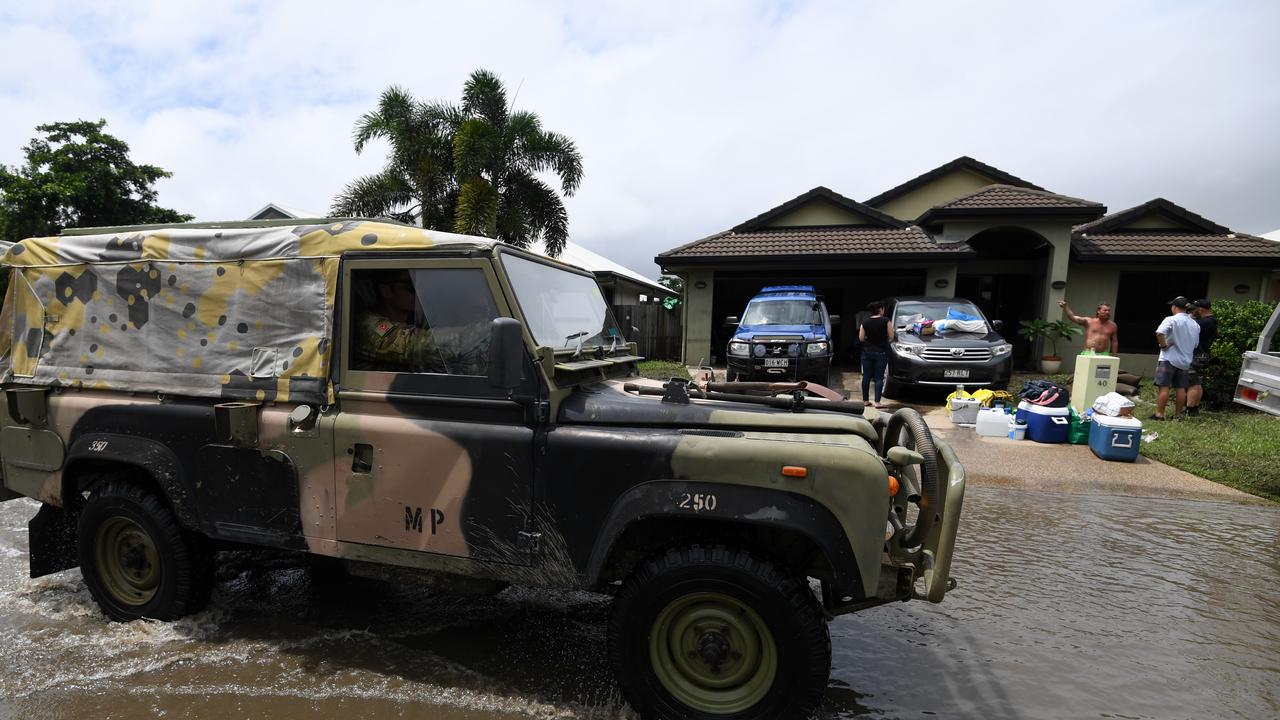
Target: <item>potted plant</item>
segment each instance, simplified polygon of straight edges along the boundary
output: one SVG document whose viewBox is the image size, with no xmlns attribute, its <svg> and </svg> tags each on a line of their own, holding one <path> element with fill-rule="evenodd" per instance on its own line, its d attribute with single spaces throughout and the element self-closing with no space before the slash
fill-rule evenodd
<svg viewBox="0 0 1280 720">
<path fill-rule="evenodd" d="M 1073 323 L 1065 320 L 1050 321 L 1037 319 L 1021 322 L 1018 332 L 1020 336 L 1032 342 L 1042 338 L 1048 341 L 1051 351 L 1040 358 L 1041 372 L 1048 374 L 1056 373 L 1060 367 L 1062 357 L 1058 354 L 1057 345 L 1058 340 L 1070 339 L 1081 332 L 1080 327 Z"/>
</svg>

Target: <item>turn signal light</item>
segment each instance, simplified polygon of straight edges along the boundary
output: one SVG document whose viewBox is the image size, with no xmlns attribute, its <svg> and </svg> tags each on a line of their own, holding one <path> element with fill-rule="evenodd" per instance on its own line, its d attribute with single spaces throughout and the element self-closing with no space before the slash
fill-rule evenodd
<svg viewBox="0 0 1280 720">
<path fill-rule="evenodd" d="M 788 477 L 803 478 L 807 477 L 808 471 L 806 467 L 796 466 L 782 466 L 782 475 Z"/>
<path fill-rule="evenodd" d="M 1242 399 L 1256 402 L 1258 399 L 1258 393 L 1255 389 L 1249 388 L 1239 388 L 1239 394 Z"/>
<path fill-rule="evenodd" d="M 889 493 L 891 497 L 896 497 L 899 490 L 899 482 L 897 478 L 891 475 L 889 477 Z"/>
</svg>

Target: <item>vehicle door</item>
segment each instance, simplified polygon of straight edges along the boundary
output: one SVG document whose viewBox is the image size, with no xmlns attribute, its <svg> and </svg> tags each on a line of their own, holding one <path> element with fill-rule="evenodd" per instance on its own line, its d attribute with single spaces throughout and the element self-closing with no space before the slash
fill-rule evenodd
<svg viewBox="0 0 1280 720">
<path fill-rule="evenodd" d="M 487 377 L 489 328 L 493 318 L 513 316 L 488 259 L 345 259 L 342 269 L 339 412 L 335 425 L 337 539 L 341 541 L 506 562 L 528 563 L 528 554 L 519 540 L 528 523 L 533 491 L 533 425 L 528 403 L 512 399 L 536 394 L 536 382 L 527 357 L 523 381 L 532 384 L 513 393 L 491 386 Z"/>
</svg>

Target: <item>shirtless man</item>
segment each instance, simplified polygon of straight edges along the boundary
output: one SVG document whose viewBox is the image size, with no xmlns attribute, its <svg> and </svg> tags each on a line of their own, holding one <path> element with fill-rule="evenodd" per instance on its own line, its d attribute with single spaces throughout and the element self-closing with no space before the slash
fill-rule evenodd
<svg viewBox="0 0 1280 720">
<path fill-rule="evenodd" d="M 1111 320 L 1111 306 L 1105 303 L 1098 305 L 1094 317 L 1077 316 L 1071 309 L 1065 300 L 1059 300 L 1058 305 L 1071 321 L 1086 327 L 1084 347 L 1098 353 L 1118 355 L 1118 329 L 1116 323 Z"/>
</svg>

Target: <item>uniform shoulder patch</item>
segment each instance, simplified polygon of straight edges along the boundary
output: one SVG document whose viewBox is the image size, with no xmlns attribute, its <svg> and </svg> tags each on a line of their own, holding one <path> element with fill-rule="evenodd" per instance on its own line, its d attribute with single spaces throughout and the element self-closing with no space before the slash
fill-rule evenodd
<svg viewBox="0 0 1280 720">
<path fill-rule="evenodd" d="M 379 337 L 384 337 L 393 330 L 393 326 L 389 321 L 385 320 L 380 320 L 375 324 L 374 329 L 376 333 Z"/>
</svg>

